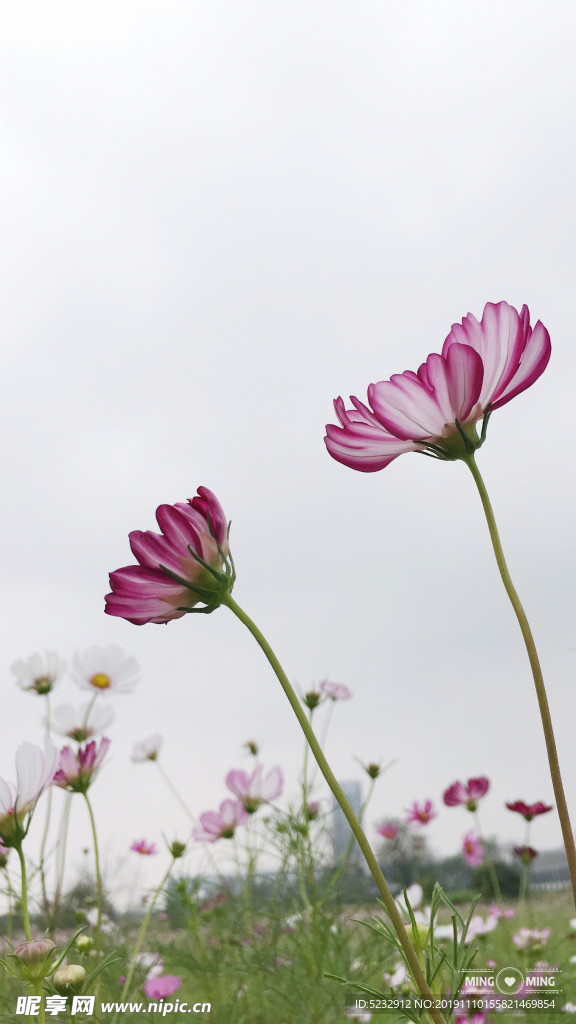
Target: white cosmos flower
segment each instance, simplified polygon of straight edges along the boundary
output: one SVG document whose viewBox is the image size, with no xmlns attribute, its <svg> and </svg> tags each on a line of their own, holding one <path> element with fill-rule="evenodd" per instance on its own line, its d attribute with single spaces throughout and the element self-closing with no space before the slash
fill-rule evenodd
<svg viewBox="0 0 576 1024">
<path fill-rule="evenodd" d="M 55 652 L 47 652 L 43 655 L 37 652 L 26 659 L 19 659 L 11 666 L 11 670 L 15 674 L 17 683 L 23 690 L 34 691 L 40 695 L 46 695 L 53 689 L 66 670 L 66 662 Z"/>
<path fill-rule="evenodd" d="M 10 784 L 0 777 L 0 837 L 5 845 L 11 846 L 21 841 L 27 833 L 28 824 L 24 825 L 24 819 L 32 813 L 40 796 L 51 783 L 55 772 L 58 760 L 58 751 L 50 739 L 46 738 L 44 742 L 44 753 L 39 747 L 25 741 L 17 750 L 15 760 L 17 784 Z"/>
<path fill-rule="evenodd" d="M 139 665 L 134 657 L 126 655 L 125 651 L 118 645 L 113 644 L 104 647 L 94 646 L 74 655 L 72 673 L 76 682 L 81 688 L 98 692 L 112 691 L 130 693 L 139 680 L 140 670 Z"/>
<path fill-rule="evenodd" d="M 89 703 L 78 708 L 68 704 L 61 705 L 54 710 L 51 717 L 51 724 L 54 731 L 58 734 L 69 738 L 79 743 L 83 743 L 97 735 L 104 733 L 115 718 L 114 709 L 110 706 L 95 705 L 91 708 Z M 48 725 L 48 719 L 44 718 L 44 724 Z"/>
<path fill-rule="evenodd" d="M 131 756 L 131 760 L 136 763 L 141 763 L 147 760 L 156 761 L 158 758 L 163 745 L 163 738 L 161 734 L 156 733 L 147 737 L 140 742 L 135 744 Z"/>
</svg>

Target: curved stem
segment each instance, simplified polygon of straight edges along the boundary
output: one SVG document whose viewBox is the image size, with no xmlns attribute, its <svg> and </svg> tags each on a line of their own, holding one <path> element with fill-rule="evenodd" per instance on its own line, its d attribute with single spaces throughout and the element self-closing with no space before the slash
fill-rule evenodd
<svg viewBox="0 0 576 1024">
<path fill-rule="evenodd" d="M 309 743 L 305 738 L 303 769 L 302 779 L 303 801 L 303 811 L 304 817 L 306 817 L 306 813 L 308 794 L 308 763 Z M 313 709 L 309 708 L 308 718 L 310 729 L 312 729 Z"/>
<path fill-rule="evenodd" d="M 95 821 L 91 805 L 87 793 L 83 793 L 89 814 L 93 838 L 95 862 L 95 868 L 97 888 L 97 922 L 95 931 L 97 935 L 100 934 L 102 914 L 102 886 L 97 837 Z"/>
<path fill-rule="evenodd" d="M 256 625 L 240 607 L 228 592 L 222 600 L 250 631 L 266 656 L 280 683 L 304 733 L 321 771 L 344 814 L 360 847 L 377 886 L 383 903 L 397 935 L 418 990 L 424 997 L 433 998 L 413 945 L 404 926 L 401 915 L 363 830 L 344 792 L 335 777 L 326 759 L 290 682 L 272 649 Z M 434 1009 L 429 1011 L 430 1017 L 439 1024 L 446 1024 L 439 1010 Z"/>
<path fill-rule="evenodd" d="M 141 949 L 152 914 L 154 908 L 174 865 L 175 859 L 173 858 L 160 884 L 155 892 L 141 926 L 136 943 L 127 977 L 121 995 L 121 1000 L 125 999 L 128 993 L 133 977 L 138 955 Z"/>
<path fill-rule="evenodd" d="M 329 705 L 324 720 L 322 731 L 320 737 L 320 746 L 322 750 L 324 750 L 330 723 L 336 701 L 330 698 L 329 699 Z M 314 784 L 316 773 L 314 769 L 310 782 L 310 788 Z"/>
<path fill-rule="evenodd" d="M 21 869 L 21 907 L 26 941 L 31 941 L 31 932 L 28 905 L 27 886 L 27 879 L 25 859 L 21 842 L 15 848 L 19 857 Z"/>
<path fill-rule="evenodd" d="M 504 586 L 514 610 L 523 636 L 534 680 L 544 734 L 551 776 L 569 867 L 574 901 L 576 907 L 576 848 L 562 781 L 553 728 L 543 676 L 533 636 L 523 607 L 511 579 L 502 548 L 490 500 L 483 480 L 472 453 L 464 460 L 472 473 L 478 489 L 484 510 L 497 563 Z"/>
</svg>

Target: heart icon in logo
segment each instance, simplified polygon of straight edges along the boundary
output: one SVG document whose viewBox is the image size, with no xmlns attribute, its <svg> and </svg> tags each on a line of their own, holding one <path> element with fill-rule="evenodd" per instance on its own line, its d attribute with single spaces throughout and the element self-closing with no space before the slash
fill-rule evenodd
<svg viewBox="0 0 576 1024">
<path fill-rule="evenodd" d="M 515 977 L 505 977 L 505 981 L 507 985 L 511 987 L 513 985 L 514 985 L 517 980 Z"/>
</svg>

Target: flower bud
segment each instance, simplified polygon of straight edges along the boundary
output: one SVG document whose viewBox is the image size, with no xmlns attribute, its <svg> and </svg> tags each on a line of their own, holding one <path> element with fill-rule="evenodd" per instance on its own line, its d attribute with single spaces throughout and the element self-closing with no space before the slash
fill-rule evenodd
<svg viewBox="0 0 576 1024">
<path fill-rule="evenodd" d="M 421 922 L 416 922 L 415 927 L 412 923 L 411 934 L 413 943 L 417 952 L 423 951 L 426 946 L 428 935 L 428 926 Z"/>
<path fill-rule="evenodd" d="M 55 987 L 58 992 L 62 994 L 66 993 L 71 989 L 78 990 L 84 982 L 86 975 L 85 969 L 79 965 L 71 964 L 61 968 L 54 974 L 53 981 Z"/>
<path fill-rule="evenodd" d="M 186 843 L 176 840 L 175 839 L 169 848 L 169 850 L 173 858 L 177 859 L 182 857 L 186 850 Z"/>
<path fill-rule="evenodd" d="M 311 801 L 306 804 L 304 811 L 307 821 L 311 821 L 316 819 L 320 812 L 320 804 L 315 801 Z"/>
<path fill-rule="evenodd" d="M 370 762 L 365 767 L 366 772 L 371 779 L 375 779 L 379 776 L 381 769 L 381 765 L 374 763 Z"/>
<path fill-rule="evenodd" d="M 313 710 L 319 705 L 321 698 L 321 693 L 317 691 L 308 691 L 305 695 L 303 699 L 304 704 L 311 710 Z"/>
<path fill-rule="evenodd" d="M 259 751 L 257 743 L 252 740 L 248 740 L 244 745 L 253 756 L 257 756 Z"/>
<path fill-rule="evenodd" d="M 78 949 L 82 952 L 87 952 L 92 948 L 93 944 L 93 940 L 90 936 L 84 935 L 80 935 L 76 941 L 76 945 Z"/>
<path fill-rule="evenodd" d="M 21 943 L 14 949 L 13 957 L 17 959 L 19 972 L 26 980 L 36 980 L 48 976 L 51 972 L 56 947 L 55 943 L 47 939 L 33 940 Z"/>
</svg>

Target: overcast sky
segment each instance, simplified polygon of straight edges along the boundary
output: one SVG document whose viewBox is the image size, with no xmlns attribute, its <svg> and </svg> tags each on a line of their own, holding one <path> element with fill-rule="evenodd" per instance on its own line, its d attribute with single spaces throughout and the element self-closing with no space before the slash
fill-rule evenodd
<svg viewBox="0 0 576 1024">
<path fill-rule="evenodd" d="M 398 761 L 377 787 L 367 824 L 428 796 L 437 802 L 454 779 L 486 773 L 494 784 L 482 807 L 485 832 L 521 842 L 523 821 L 502 806 L 507 799 L 554 801 L 533 685 L 521 637 L 497 573 L 478 497 L 467 467 L 405 455 L 377 475 L 354 473 L 328 458 L 322 440 L 335 395 L 364 397 L 368 384 L 417 365 L 440 347 L 453 322 L 493 301 L 525 302 L 550 331 L 554 353 L 546 373 L 534 386 L 494 415 L 479 462 L 492 498 L 509 564 L 535 633 L 548 687 L 569 803 L 576 816 L 575 676 L 574 411 L 576 12 L 573 3 L 526 0 L 213 2 L 32 2 L 0 3 L 2 396 L 1 611 L 3 650 L 0 774 L 11 779 L 16 745 L 41 738 L 41 700 L 16 688 L 8 667 L 34 650 L 53 649 L 65 657 L 92 644 L 119 643 L 142 663 L 142 680 L 135 695 L 116 697 L 111 756 L 92 794 L 108 862 L 124 857 L 132 839 L 186 833 L 186 824 L 151 765 L 131 765 L 131 744 L 155 730 L 165 735 L 164 764 L 197 814 L 221 802 L 228 768 L 248 766 L 240 745 L 250 737 L 262 742 L 264 763 L 284 766 L 288 795 L 297 796 L 302 737 L 279 686 L 251 637 L 226 609 L 161 626 L 138 627 L 102 614 L 108 571 L 129 563 L 128 531 L 155 528 L 155 506 L 191 498 L 200 483 L 214 489 L 233 522 L 231 540 L 238 571 L 235 596 L 265 632 L 292 679 L 305 688 L 326 676 L 349 684 L 355 699 L 335 710 L 326 751 L 340 779 L 362 778 L 353 756 Z M 469 822 L 462 810 L 444 808 L 427 833 L 437 853 L 454 853 Z M 532 841 L 540 849 L 560 845 L 557 814 L 536 821 Z M 89 840 L 84 806 L 74 806 L 71 863 Z M 68 679 L 54 702 L 84 698 Z"/>
</svg>

